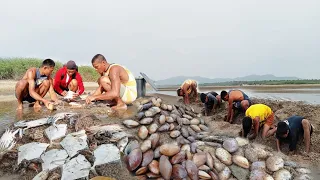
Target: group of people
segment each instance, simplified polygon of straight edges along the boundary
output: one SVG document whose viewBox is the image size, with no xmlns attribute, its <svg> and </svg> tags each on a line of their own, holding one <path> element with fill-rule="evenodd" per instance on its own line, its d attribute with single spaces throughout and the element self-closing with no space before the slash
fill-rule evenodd
<svg viewBox="0 0 320 180">
<path fill-rule="evenodd" d="M 235 110 L 238 112 L 243 112 L 245 115 L 242 121 L 242 126 L 241 135 L 250 139 L 256 138 L 260 131 L 263 139 L 271 136 L 275 134 L 277 147 L 278 151 L 280 151 L 280 145 L 282 142 L 289 143 L 289 147 L 290 153 L 294 153 L 296 150 L 296 146 L 300 137 L 303 137 L 305 145 L 305 152 L 309 154 L 310 148 L 311 135 L 313 131 L 313 127 L 309 121 L 309 120 L 301 116 L 292 116 L 280 121 L 276 125 L 273 111 L 270 107 L 264 104 L 253 104 L 249 97 L 242 90 L 231 90 L 228 92 L 223 90 L 220 94 L 213 92 L 201 93 L 198 96 L 198 83 L 194 80 L 186 80 L 177 90 L 177 95 L 183 97 L 184 104 L 189 104 L 191 100 L 198 102 L 199 97 L 204 106 L 204 115 L 207 116 L 216 112 L 222 103 L 222 100 L 228 102 L 228 112 L 225 120 L 232 124 Z"/>
<path fill-rule="evenodd" d="M 18 108 L 20 111 L 23 107 L 23 102 L 26 101 L 30 103 L 34 103 L 34 108 L 41 108 L 41 102 L 49 109 L 52 109 L 52 105 L 57 104 L 60 102 L 57 94 L 61 96 L 67 96 L 69 91 L 73 92 L 72 95 L 74 99 L 83 93 L 85 89 L 83 83 L 81 75 L 78 71 L 78 67 L 74 61 L 69 61 L 60 69 L 56 73 L 54 78 L 51 77 L 55 67 L 55 62 L 51 59 L 45 59 L 40 68 L 32 67 L 28 69 L 22 79 L 17 82 L 15 89 L 15 93 L 18 103 Z M 100 54 L 98 54 L 93 57 L 91 62 L 96 71 L 101 75 L 98 81 L 99 87 L 90 95 L 86 99 L 87 104 L 97 100 L 105 100 L 109 102 L 115 110 L 125 110 L 128 104 L 132 103 L 137 97 L 137 93 L 135 77 L 133 75 L 128 69 L 118 64 L 112 64 L 108 63 L 104 56 Z M 51 101 L 45 99 L 44 97 L 49 91 Z"/>
</svg>

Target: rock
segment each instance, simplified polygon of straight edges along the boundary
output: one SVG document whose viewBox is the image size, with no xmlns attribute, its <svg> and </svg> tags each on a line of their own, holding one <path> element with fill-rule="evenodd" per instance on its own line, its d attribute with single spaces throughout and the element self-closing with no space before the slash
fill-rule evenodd
<svg viewBox="0 0 320 180">
<path fill-rule="evenodd" d="M 217 159 L 215 159 L 214 162 L 214 168 L 219 172 L 223 171 L 226 166 L 226 165 L 222 163 Z"/>
<path fill-rule="evenodd" d="M 195 155 L 194 153 L 193 160 L 193 161 L 197 167 L 199 167 L 205 164 L 207 159 L 206 153 L 196 153 Z"/>
<path fill-rule="evenodd" d="M 133 120 L 124 120 L 123 123 L 127 128 L 133 128 L 139 126 L 139 123 Z"/>
<path fill-rule="evenodd" d="M 157 158 L 155 159 L 160 158 L 161 155 L 160 150 L 160 146 L 158 146 L 154 151 L 154 158 Z"/>
<path fill-rule="evenodd" d="M 198 172 L 199 178 L 204 179 L 211 179 L 211 176 L 207 173 L 204 171 L 201 170 Z"/>
<path fill-rule="evenodd" d="M 260 170 L 265 171 L 266 170 L 266 166 L 265 161 L 257 161 L 251 164 L 251 171 L 256 170 Z"/>
<path fill-rule="evenodd" d="M 235 153 L 232 154 L 234 155 L 245 156 L 243 148 L 239 148 Z"/>
<path fill-rule="evenodd" d="M 200 124 L 200 120 L 196 119 L 192 119 L 190 122 L 191 125 L 199 125 Z"/>
<path fill-rule="evenodd" d="M 246 148 L 245 151 L 245 156 L 250 162 L 254 162 L 258 161 L 258 155 L 256 151 L 252 148 L 248 147 L 250 148 Z"/>
<path fill-rule="evenodd" d="M 195 165 L 193 161 L 187 160 L 186 163 L 185 167 L 187 171 L 187 173 L 190 179 L 194 180 L 198 180 L 199 179 L 198 176 L 198 169 L 196 165 Z"/>
<path fill-rule="evenodd" d="M 209 128 L 206 126 L 202 124 L 198 125 L 201 130 L 204 131 L 209 131 Z"/>
<path fill-rule="evenodd" d="M 266 165 L 269 170 L 274 172 L 279 170 L 280 169 L 284 167 L 284 160 L 281 158 L 277 156 L 271 156 L 273 157 L 269 157 L 266 162 Z"/>
<path fill-rule="evenodd" d="M 143 152 L 143 156 L 141 166 L 144 167 L 145 167 L 150 164 L 154 157 L 154 152 L 151 150 L 146 151 L 144 154 Z"/>
<path fill-rule="evenodd" d="M 198 133 L 202 131 L 201 130 L 199 126 L 195 125 L 190 125 L 190 126 L 194 131 Z"/>
<path fill-rule="evenodd" d="M 227 167 L 226 167 L 218 174 L 220 175 L 218 175 L 220 180 L 228 180 L 230 178 L 231 174 L 231 170 Z"/>
<path fill-rule="evenodd" d="M 198 169 L 203 171 L 208 172 L 211 170 L 209 166 L 205 165 L 203 165 L 198 168 Z"/>
<path fill-rule="evenodd" d="M 229 152 L 222 148 L 217 148 L 215 154 L 218 159 L 223 163 L 227 165 L 231 165 L 232 163 L 231 154 Z"/>
<path fill-rule="evenodd" d="M 152 123 L 153 122 L 153 118 L 147 117 L 148 118 L 144 118 L 138 122 L 140 122 L 140 124 L 144 125 L 148 125 Z"/>
<path fill-rule="evenodd" d="M 292 175 L 291 174 L 288 170 L 284 169 L 280 169 L 282 170 L 277 170 L 279 171 L 275 172 L 273 176 L 275 180 L 290 180 L 292 179 Z"/>
<path fill-rule="evenodd" d="M 170 133 L 170 137 L 173 138 L 178 138 L 176 137 L 180 136 L 181 132 L 180 134 L 180 131 L 176 130 L 175 131 L 171 131 Z"/>
<path fill-rule="evenodd" d="M 147 138 L 149 132 L 146 126 L 141 126 L 138 131 L 138 134 L 139 138 L 143 140 Z"/>
<path fill-rule="evenodd" d="M 183 117 L 189 120 L 190 120 L 194 119 L 190 116 L 186 114 L 184 114 Z"/>
<path fill-rule="evenodd" d="M 158 125 L 154 123 L 155 124 L 151 124 L 148 128 L 149 134 L 152 134 L 156 132 L 159 127 Z"/>
<path fill-rule="evenodd" d="M 67 152 L 63 149 L 59 150 L 57 149 L 53 149 L 51 150 L 50 150 L 41 155 L 41 160 L 43 161 L 42 166 L 42 170 L 51 170 L 59 166 L 64 164 L 68 156 Z"/>
<path fill-rule="evenodd" d="M 297 168 L 296 171 L 300 174 L 311 174 L 311 171 L 309 169 L 303 168 Z"/>
<path fill-rule="evenodd" d="M 252 180 L 273 180 L 273 178 L 264 171 L 260 170 L 255 170 L 251 171 L 249 179 Z"/>
<path fill-rule="evenodd" d="M 153 160 L 148 166 L 149 170 L 153 173 L 155 174 L 159 174 L 160 173 L 159 168 L 159 162 L 155 160 Z"/>
<path fill-rule="evenodd" d="M 188 138 L 189 137 L 189 133 L 187 129 L 188 128 L 182 127 L 181 129 L 181 133 L 183 137 Z"/>
<path fill-rule="evenodd" d="M 141 149 L 137 148 L 130 152 L 131 153 L 127 156 L 126 160 L 127 164 L 127 168 L 129 171 L 133 171 L 141 164 L 142 160 L 142 153 Z"/>
<path fill-rule="evenodd" d="M 223 142 L 223 146 L 228 152 L 233 153 L 237 151 L 239 147 L 237 142 L 236 139 L 232 138 L 230 138 L 228 139 Z"/>
<path fill-rule="evenodd" d="M 232 157 L 233 163 L 234 163 L 239 166 L 243 168 L 248 169 L 249 167 L 250 166 L 248 161 L 245 157 L 237 155 L 235 155 Z"/>
<path fill-rule="evenodd" d="M 291 161 L 290 161 L 286 161 L 285 160 L 284 165 L 289 167 L 296 168 L 300 166 L 295 162 Z"/>
<path fill-rule="evenodd" d="M 172 166 L 167 156 L 163 155 L 160 157 L 159 164 L 159 169 L 162 176 L 165 180 L 170 180 L 170 179 L 172 172 Z"/>
<path fill-rule="evenodd" d="M 172 157 L 170 161 L 172 165 L 173 164 L 174 166 L 174 164 L 178 164 L 186 160 L 186 152 L 184 151 L 180 151 L 179 153 Z"/>
<path fill-rule="evenodd" d="M 151 145 L 152 149 L 155 149 L 158 145 L 160 138 L 159 134 L 157 133 L 150 135 L 149 140 L 151 141 Z"/>
<path fill-rule="evenodd" d="M 184 144 L 183 146 L 182 144 L 181 151 L 185 151 L 183 152 L 189 151 L 190 153 L 191 149 L 191 148 L 189 144 Z"/>
<path fill-rule="evenodd" d="M 179 164 L 177 164 L 173 166 L 172 173 L 172 177 L 170 178 L 177 179 L 183 179 L 187 177 L 187 172 L 185 168 L 181 165 Z"/>
<path fill-rule="evenodd" d="M 171 123 L 175 122 L 175 120 L 170 116 L 166 118 L 166 122 Z"/>
<path fill-rule="evenodd" d="M 233 176 L 234 176 L 238 179 L 244 179 L 242 180 L 248 179 L 249 175 L 249 170 L 247 169 L 245 169 L 235 165 L 233 165 L 229 166 L 229 167 L 231 171 Z"/>
<path fill-rule="evenodd" d="M 148 139 L 144 141 L 143 142 L 140 147 L 143 153 L 150 149 L 151 147 L 151 140 Z"/>
<path fill-rule="evenodd" d="M 146 173 L 148 169 L 147 167 L 142 167 L 138 169 L 135 173 L 137 175 L 141 175 Z"/>
<path fill-rule="evenodd" d="M 62 166 L 62 175 L 61 179 L 64 180 L 70 179 L 71 176 L 72 178 L 73 179 L 77 179 L 90 176 L 89 175 L 89 174 L 91 166 L 90 162 L 82 155 L 81 154 L 76 157 L 72 159 Z"/>
<path fill-rule="evenodd" d="M 159 118 L 159 124 L 161 125 L 165 124 L 166 120 L 166 119 L 165 115 L 161 115 Z"/>
<path fill-rule="evenodd" d="M 238 137 L 235 138 L 238 144 L 238 146 L 240 146 L 241 147 L 246 145 L 249 144 L 249 140 L 244 138 Z"/>
<path fill-rule="evenodd" d="M 214 165 L 214 160 L 210 154 L 210 153 L 207 152 L 206 155 L 206 160 L 207 158 L 206 163 L 210 169 L 213 169 Z"/>
<path fill-rule="evenodd" d="M 18 150 L 18 164 L 20 164 L 22 160 L 31 160 L 40 158 L 40 157 L 45 150 L 46 150 L 49 145 L 50 144 L 43 143 L 33 142 L 31 143 L 25 144 L 19 147 Z"/>
<path fill-rule="evenodd" d="M 175 154 L 179 153 L 180 149 L 180 147 L 178 145 L 174 144 L 163 144 L 165 145 L 161 145 L 160 148 L 160 153 L 162 154 L 170 157 L 175 155 Z"/>
</svg>

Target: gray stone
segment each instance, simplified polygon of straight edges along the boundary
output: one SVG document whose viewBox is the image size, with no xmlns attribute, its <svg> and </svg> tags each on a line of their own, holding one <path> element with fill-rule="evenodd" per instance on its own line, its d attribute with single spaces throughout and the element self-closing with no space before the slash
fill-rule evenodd
<svg viewBox="0 0 320 180">
<path fill-rule="evenodd" d="M 239 147 L 238 144 L 238 143 L 234 138 L 230 138 L 228 139 L 223 142 L 223 148 L 225 148 L 228 152 L 233 153 L 237 151 Z"/>
<path fill-rule="evenodd" d="M 232 175 L 238 179 L 242 179 L 240 180 L 244 179 L 242 180 L 248 179 L 249 175 L 249 173 L 250 173 L 248 169 L 245 169 L 240 167 L 236 165 L 233 165 L 229 166 L 229 167 L 232 173 Z"/>
</svg>

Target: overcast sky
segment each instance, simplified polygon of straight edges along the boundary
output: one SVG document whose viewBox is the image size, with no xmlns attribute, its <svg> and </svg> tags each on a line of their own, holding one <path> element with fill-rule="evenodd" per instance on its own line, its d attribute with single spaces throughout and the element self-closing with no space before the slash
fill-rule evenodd
<svg viewBox="0 0 320 180">
<path fill-rule="evenodd" d="M 65 62 L 71 59 L 82 65 L 91 65 L 91 58 L 98 53 L 105 55 L 108 61 L 121 64 L 132 70 L 135 75 L 142 72 L 157 80 L 179 75 L 201 76 L 212 78 L 224 77 L 230 78 L 254 74 L 264 74 L 271 73 L 278 76 L 297 76 L 303 78 L 320 78 L 320 0 L 269 0 L 265 1 L 247 0 L 220 1 L 216 0 L 121 0 L 117 1 L 113 0 L 27 0 L 0 0 L 0 57 L 28 57 L 51 58 L 58 61 Z"/>
</svg>

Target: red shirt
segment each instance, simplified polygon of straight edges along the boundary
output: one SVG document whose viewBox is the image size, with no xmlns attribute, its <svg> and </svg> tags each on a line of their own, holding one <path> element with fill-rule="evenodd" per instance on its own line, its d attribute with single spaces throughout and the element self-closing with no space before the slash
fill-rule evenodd
<svg viewBox="0 0 320 180">
<path fill-rule="evenodd" d="M 78 83 L 78 94 L 81 95 L 84 91 L 84 87 L 81 75 L 76 71 L 74 75 L 71 78 L 70 76 L 68 80 L 66 83 L 67 77 L 67 69 L 68 68 L 64 67 L 60 69 L 56 72 L 56 73 L 54 81 L 54 90 L 59 93 L 61 94 L 64 90 L 61 88 L 68 88 L 69 83 L 70 83 L 73 78 L 74 76 L 75 78 L 73 79 L 76 79 Z M 62 77 L 63 75 L 63 79 Z"/>
</svg>

